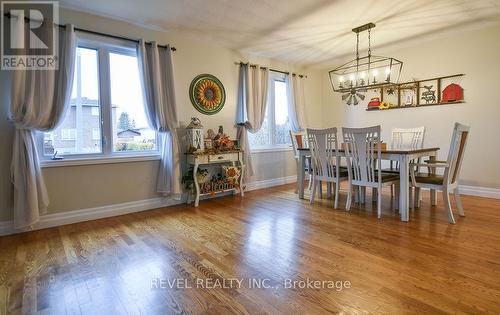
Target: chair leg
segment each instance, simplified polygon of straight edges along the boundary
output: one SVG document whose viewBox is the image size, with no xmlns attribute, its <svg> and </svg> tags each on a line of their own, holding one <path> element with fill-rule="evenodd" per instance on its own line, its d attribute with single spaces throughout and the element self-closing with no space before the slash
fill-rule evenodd
<svg viewBox="0 0 500 315">
<path fill-rule="evenodd" d="M 295 190 L 294 193 L 297 194 L 298 192 L 299 185 L 299 181 L 297 181 L 295 186 Z M 296 159 L 297 173 L 299 172 L 299 164 L 298 159 Z"/>
<path fill-rule="evenodd" d="M 378 194 L 377 189 L 376 187 L 372 187 L 372 202 L 375 202 L 377 200 Z"/>
<path fill-rule="evenodd" d="M 314 176 L 313 175 L 312 182 L 313 182 L 312 186 L 312 190 L 310 194 L 310 202 L 311 204 L 314 203 L 314 200 L 316 192 L 316 185 L 317 187 L 315 180 Z"/>
<path fill-rule="evenodd" d="M 312 188 L 312 174 L 309 174 L 309 177 L 308 190 L 311 190 Z"/>
<path fill-rule="evenodd" d="M 447 187 L 443 187 L 443 200 L 448 213 L 449 223 L 454 224 L 456 223 L 453 215 L 450 201 L 449 194 Z"/>
<path fill-rule="evenodd" d="M 465 216 L 464 211 L 461 200 L 458 187 L 454 189 L 454 194 L 457 208 L 458 208 L 459 215 L 463 217 Z"/>
<path fill-rule="evenodd" d="M 317 185 L 318 185 L 317 190 L 318 188 L 318 198 L 322 199 L 323 197 L 322 182 L 323 181 L 316 181 Z"/>
<path fill-rule="evenodd" d="M 332 197 L 332 185 L 331 187 L 332 183 L 331 182 L 327 182 L 327 187 L 326 185 L 327 192 L 326 190 L 327 198 L 328 199 Z"/>
<path fill-rule="evenodd" d="M 408 207 L 411 209 L 415 209 L 413 205 L 413 187 L 409 187 L 409 191 L 408 192 L 409 196 L 409 200 Z"/>
<path fill-rule="evenodd" d="M 377 218 L 380 219 L 381 217 L 381 208 L 382 194 L 382 190 L 380 186 L 377 193 Z"/>
<path fill-rule="evenodd" d="M 338 182 L 334 183 L 335 196 L 334 207 L 336 210 L 338 206 L 339 191 L 340 181 L 340 180 Z"/>
<path fill-rule="evenodd" d="M 356 203 L 360 202 L 359 201 L 359 186 L 355 186 L 353 185 L 354 201 Z"/>
<path fill-rule="evenodd" d="M 415 187 L 415 194 L 414 207 L 415 209 L 420 208 L 422 195 L 421 193 L 421 189 L 419 187 Z"/>
<path fill-rule="evenodd" d="M 353 184 L 352 186 L 349 182 L 348 187 L 348 194 L 346 204 L 346 211 L 348 211 L 350 210 L 351 202 L 352 202 Z"/>
<path fill-rule="evenodd" d="M 400 189 L 399 184 L 396 184 L 392 186 L 394 186 L 395 194 L 395 198 L 393 199 L 394 205 L 393 204 L 394 209 L 397 209 L 399 214 L 399 207 Z"/>
</svg>

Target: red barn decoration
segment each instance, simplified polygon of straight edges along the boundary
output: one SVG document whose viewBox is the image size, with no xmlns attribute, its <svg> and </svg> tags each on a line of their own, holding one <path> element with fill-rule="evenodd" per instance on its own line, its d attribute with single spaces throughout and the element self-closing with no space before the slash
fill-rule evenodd
<svg viewBox="0 0 500 315">
<path fill-rule="evenodd" d="M 459 101 L 463 100 L 463 89 L 460 85 L 453 83 L 451 84 L 450 84 L 443 90 L 442 94 L 442 98 L 441 102 L 450 102 Z"/>
<path fill-rule="evenodd" d="M 370 102 L 368 104 L 368 108 L 378 108 L 380 104 L 381 103 L 379 98 L 377 97 L 373 98 L 371 98 Z"/>
</svg>

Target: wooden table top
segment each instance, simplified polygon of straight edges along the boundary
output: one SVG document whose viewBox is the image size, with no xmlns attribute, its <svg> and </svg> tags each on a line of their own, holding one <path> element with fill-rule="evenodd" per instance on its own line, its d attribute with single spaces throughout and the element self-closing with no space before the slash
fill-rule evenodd
<svg viewBox="0 0 500 315">
<path fill-rule="evenodd" d="M 396 149 L 388 148 L 384 150 L 383 148 L 380 153 L 391 154 L 410 154 L 417 153 L 430 152 L 437 151 L 441 148 L 437 147 L 428 147 L 430 148 L 412 149 Z M 308 151 L 311 149 L 307 148 L 298 148 L 299 151 Z M 343 153 L 346 151 L 343 149 L 338 149 L 339 152 Z"/>
</svg>

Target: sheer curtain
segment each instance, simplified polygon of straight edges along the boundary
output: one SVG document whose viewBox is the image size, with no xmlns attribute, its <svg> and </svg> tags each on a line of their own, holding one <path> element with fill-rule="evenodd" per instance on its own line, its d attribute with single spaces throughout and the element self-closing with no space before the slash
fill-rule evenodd
<svg viewBox="0 0 500 315">
<path fill-rule="evenodd" d="M 286 80 L 288 88 L 288 109 L 291 126 L 293 131 L 298 132 L 304 129 L 305 125 L 305 104 L 304 89 L 303 82 L 304 78 L 295 74 L 287 76 Z"/>
<path fill-rule="evenodd" d="M 181 193 L 180 180 L 179 152 L 176 131 L 178 123 L 175 100 L 173 70 L 172 55 L 170 46 L 164 47 L 159 47 L 156 42 L 146 45 L 145 40 L 140 40 L 138 51 L 138 56 L 142 78 L 144 102 L 149 123 L 151 127 L 160 133 L 161 141 L 161 150 L 162 158 L 160 164 L 157 180 L 157 192 L 161 193 L 165 195 Z"/>
<path fill-rule="evenodd" d="M 14 70 L 12 76 L 12 82 L 10 112 L 10 118 L 14 123 L 16 128 L 14 137 L 11 167 L 11 176 L 14 188 L 14 227 L 18 229 L 30 228 L 39 221 L 40 214 L 45 214 L 49 203 L 49 199 L 40 166 L 34 133 L 36 130 L 49 131 L 55 128 L 65 115 L 70 99 L 73 81 L 76 50 L 76 39 L 73 25 L 67 25 L 64 29 L 52 24 L 45 27 L 43 32 L 52 32 L 55 27 L 59 34 L 58 70 Z"/>
<path fill-rule="evenodd" d="M 269 69 L 260 68 L 258 65 L 254 66 L 247 64 L 240 64 L 236 123 L 238 127 L 237 134 L 237 138 L 241 148 L 244 152 L 244 161 L 245 167 L 244 180 L 247 181 L 254 173 L 252 163 L 247 131 L 254 133 L 259 131 L 264 121 L 265 117 L 268 99 L 269 79 Z"/>
</svg>

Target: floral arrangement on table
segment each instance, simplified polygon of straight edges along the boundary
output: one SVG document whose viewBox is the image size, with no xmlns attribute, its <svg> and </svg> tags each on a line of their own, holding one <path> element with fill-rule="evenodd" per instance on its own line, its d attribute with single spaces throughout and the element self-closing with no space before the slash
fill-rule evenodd
<svg viewBox="0 0 500 315">
<path fill-rule="evenodd" d="M 219 126 L 218 132 L 216 134 L 212 129 L 208 129 L 207 134 L 204 139 L 205 149 L 204 153 L 214 154 L 227 152 L 234 151 L 238 150 L 236 143 L 236 141 L 231 139 L 225 132 L 224 134 L 223 126 Z"/>
</svg>

